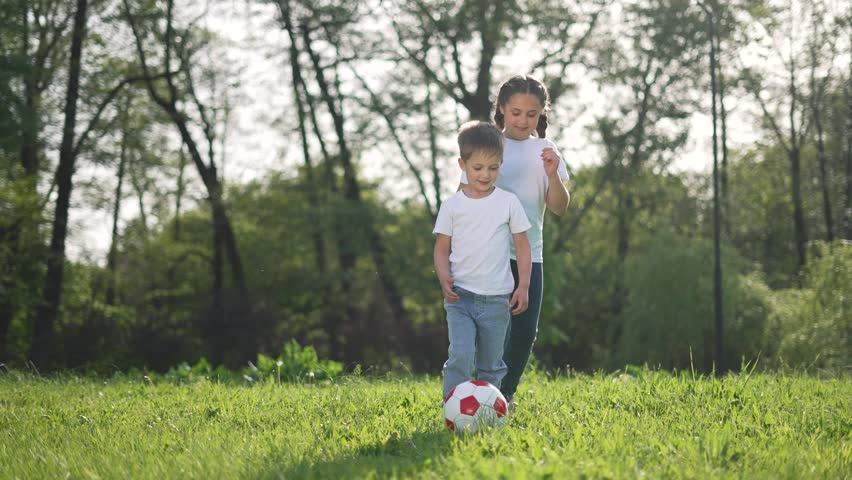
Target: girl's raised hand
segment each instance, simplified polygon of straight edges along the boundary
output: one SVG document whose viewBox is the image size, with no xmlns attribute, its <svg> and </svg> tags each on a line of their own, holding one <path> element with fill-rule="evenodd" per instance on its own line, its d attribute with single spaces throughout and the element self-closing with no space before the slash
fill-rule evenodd
<svg viewBox="0 0 852 480">
<path fill-rule="evenodd" d="M 561 162 L 561 158 L 557 152 L 553 148 L 547 147 L 542 150 L 541 157 L 543 161 L 544 167 L 546 173 L 549 177 L 557 174 L 559 162 Z"/>
</svg>

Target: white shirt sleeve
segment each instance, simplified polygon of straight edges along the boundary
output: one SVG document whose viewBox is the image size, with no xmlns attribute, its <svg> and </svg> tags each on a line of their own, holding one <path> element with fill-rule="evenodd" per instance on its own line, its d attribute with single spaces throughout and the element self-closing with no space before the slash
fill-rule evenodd
<svg viewBox="0 0 852 480">
<path fill-rule="evenodd" d="M 510 193 L 509 211 L 510 213 L 509 225 L 511 233 L 514 234 L 524 232 L 530 229 L 531 225 L 523 208 L 519 200 L 516 195 Z"/>
<path fill-rule="evenodd" d="M 434 228 L 432 234 L 443 234 L 449 236 L 453 236 L 452 225 L 452 202 L 445 201 L 439 210 Z"/>
</svg>

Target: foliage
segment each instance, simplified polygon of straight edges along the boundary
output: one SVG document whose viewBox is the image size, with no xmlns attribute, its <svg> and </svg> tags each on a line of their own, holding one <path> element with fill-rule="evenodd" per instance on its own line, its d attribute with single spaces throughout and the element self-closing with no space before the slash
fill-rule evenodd
<svg viewBox="0 0 852 480">
<path fill-rule="evenodd" d="M 324 381 L 336 378 L 342 373 L 344 367 L 338 362 L 319 358 L 313 346 L 301 346 L 293 339 L 283 346 L 281 354 L 275 358 L 260 353 L 256 361 L 239 371 L 229 370 L 224 365 L 212 366 L 204 356 L 191 366 L 185 361 L 171 368 L 162 375 L 162 379 L 177 383 L 192 383 L 202 381 L 211 381 L 261 385 L 265 383 L 281 384 L 282 382 L 293 383 L 311 383 L 315 381 Z M 148 372 L 149 378 L 161 378 L 155 372 Z"/>
<path fill-rule="evenodd" d="M 780 290 L 774 294 L 774 306 L 768 336 L 772 341 L 770 353 L 774 354 L 770 359 L 777 364 L 795 367 L 824 368 L 849 368 L 852 364 L 852 279 L 852 246 L 839 242 L 829 245 L 819 245 L 816 257 L 808 267 L 805 276 L 803 290 Z"/>
<path fill-rule="evenodd" d="M 253 387 L 210 379 L 178 384 L 150 377 L 119 375 L 111 378 L 35 377 L 13 371 L 0 377 L 0 463 L 10 478 L 98 477 L 103 478 L 507 478 L 844 478 L 852 467 L 849 433 L 852 384 L 847 377 L 820 378 L 798 374 L 779 375 L 751 374 L 729 375 L 719 379 L 635 369 L 631 372 L 534 379 L 518 395 L 519 405 L 502 429 L 485 435 L 455 436 L 444 427 L 439 401 L 440 383 L 435 377 L 384 378 L 344 377 L 330 383 L 262 384 Z"/>
<path fill-rule="evenodd" d="M 763 272 L 770 286 L 778 289 L 798 286 L 795 247 L 792 228 L 793 204 L 789 197 L 790 183 L 789 161 L 780 147 L 774 146 L 735 152 L 729 173 L 729 190 L 728 207 L 723 220 L 729 227 L 730 241 L 737 246 L 743 256 L 753 260 L 752 269 Z M 817 181 L 819 168 L 814 148 L 809 147 L 801 151 L 803 178 L 814 179 L 803 183 L 802 190 L 805 218 L 810 238 L 825 238 L 825 225 L 821 190 Z M 843 211 L 843 167 L 839 164 L 842 155 L 837 154 L 832 156 L 838 164 L 830 167 L 835 173 L 829 186 L 832 210 L 835 214 L 835 225 Z"/>
<path fill-rule="evenodd" d="M 245 375 L 248 378 L 258 381 L 265 379 L 279 383 L 283 381 L 288 382 L 308 381 L 308 382 L 325 380 L 333 378 L 342 373 L 343 368 L 341 363 L 330 360 L 320 360 L 317 355 L 316 350 L 310 345 L 303 348 L 294 339 L 284 345 L 283 352 L 278 358 L 272 358 L 262 354 L 258 355 L 257 364 L 251 365 Z"/>
<path fill-rule="evenodd" d="M 192 383 L 209 380 L 219 382 L 231 381 L 238 376 L 221 365 L 213 368 L 204 356 L 191 366 L 185 362 L 171 368 L 163 375 L 163 379 L 177 384 L 188 383 Z"/>
<path fill-rule="evenodd" d="M 629 301 L 624 317 L 624 329 L 616 356 L 617 363 L 647 363 L 665 368 L 688 369 L 692 365 L 708 373 L 714 366 L 713 350 L 714 326 L 713 291 L 713 249 L 710 241 L 685 238 L 669 232 L 661 232 L 646 241 L 628 261 L 627 274 Z M 739 366 L 741 358 L 756 359 L 759 354 L 759 344 L 768 310 L 768 289 L 762 288 L 758 279 L 742 277 L 742 265 L 732 247 L 725 245 L 723 258 L 724 360 L 726 367 Z"/>
<path fill-rule="evenodd" d="M 439 198 L 456 185 L 454 133 L 464 116 L 488 117 L 497 79 L 526 67 L 551 90 L 550 134 L 559 145 L 572 172 L 572 205 L 562 219 L 548 214 L 545 231 L 545 290 L 536 354 L 543 370 L 618 368 L 629 362 L 684 368 L 694 359 L 700 372 L 712 368 L 711 202 L 709 174 L 676 172 L 671 166 L 689 145 L 700 147 L 710 134 L 691 123 L 709 110 L 706 17 L 700 7 L 684 0 L 641 0 L 624 5 L 606 0 L 503 3 L 440 0 L 388 2 L 270 2 L 275 8 L 249 9 L 245 20 L 277 28 L 288 12 L 297 30 L 293 60 L 302 68 L 304 124 L 297 124 L 292 78 L 271 81 L 248 66 L 264 52 L 281 52 L 280 35 L 251 36 L 252 55 L 214 30 L 228 7 L 174 4 L 171 48 L 163 48 L 168 3 L 145 0 L 93 4 L 83 58 L 78 134 L 93 128 L 79 148 L 69 231 L 82 254 L 67 262 L 56 348 L 64 368 L 102 370 L 146 369 L 190 381 L 198 376 L 225 377 L 224 367 L 211 368 L 206 359 L 227 362 L 238 382 L 277 379 L 279 361 L 292 363 L 292 376 L 319 357 L 379 372 L 402 367 L 437 373 L 446 353 L 446 325 L 432 266 L 432 217 Z M 730 152 L 723 212 L 726 364 L 762 357 L 761 366 L 849 366 L 848 257 L 836 250 L 813 250 L 807 272 L 798 272 L 793 231 L 789 157 L 784 145 L 784 120 L 780 137 L 765 129 L 747 148 Z M 42 290 L 56 189 L 53 178 L 63 110 L 73 3 L 0 1 L 0 208 L 0 362 L 26 362 Z M 815 66 L 825 90 L 813 98 L 824 103 L 826 172 L 822 175 L 810 129 L 800 129 L 803 216 L 810 240 L 827 237 L 827 205 L 834 214 L 834 234 L 849 237 L 848 154 L 848 71 Z M 759 127 L 742 107 L 744 75 L 737 79 L 737 54 L 762 47 L 749 39 L 758 21 L 780 36 L 788 8 L 747 0 L 716 6 L 730 126 Z M 168 67 L 186 129 L 185 138 L 205 139 L 201 162 L 189 157 L 168 115 L 152 101 L 143 81 L 128 82 L 92 125 L 95 112 L 116 84 L 141 72 L 127 13 L 133 13 L 152 75 Z M 276 170 L 260 166 L 254 181 L 242 181 L 243 151 L 255 140 L 243 130 L 248 105 L 264 105 L 257 122 L 275 122 L 283 131 L 263 142 L 282 144 Z M 218 189 L 205 190 L 199 171 L 222 183 L 224 208 L 232 226 L 249 299 L 239 299 L 241 278 L 217 254 L 208 198 L 218 198 Z M 81 236 L 79 219 L 109 215 L 117 211 L 115 272 L 99 265 L 97 248 Z M 848 28 L 836 22 L 818 60 L 834 47 L 842 65 Z M 762 97 L 770 114 L 789 101 L 785 94 Z M 258 103 L 245 102 L 254 90 L 239 90 L 243 81 L 270 94 Z M 248 328 L 257 326 L 250 355 L 239 356 Z M 119 158 L 126 160 L 122 194 L 113 180 Z M 309 345 L 287 361 L 280 345 Z M 153 93 L 169 94 L 165 76 L 153 81 Z M 258 352 L 279 352 L 258 357 L 254 368 L 234 373 Z M 592 145 L 600 147 L 600 165 L 584 155 Z M 380 168 L 385 178 L 376 185 L 366 179 Z M 809 103 L 799 101 L 801 119 L 807 124 Z M 836 12 L 809 17 L 831 23 Z M 802 100 L 813 93 L 800 81 Z M 578 126 L 589 141 L 573 138 Z M 823 178 L 829 199 L 823 206 Z"/>
<path fill-rule="evenodd" d="M 613 332 L 621 321 L 621 316 L 612 312 L 612 302 L 615 279 L 618 271 L 615 212 L 617 208 L 617 186 L 603 181 L 611 172 L 607 166 L 578 169 L 571 186 L 572 205 L 564 217 L 547 216 L 545 228 L 545 254 L 544 265 L 545 285 L 539 337 L 536 350 L 549 368 L 570 366 L 588 371 L 598 368 L 617 368 L 623 366 L 612 358 L 617 341 Z M 644 256 L 641 238 L 654 238 L 661 234 L 675 235 L 687 238 L 698 237 L 701 229 L 701 200 L 693 192 L 689 175 L 658 175 L 648 172 L 636 176 L 631 182 L 636 188 L 637 202 L 644 209 L 631 225 L 640 244 L 635 249 Z"/>
<path fill-rule="evenodd" d="M 29 347 L 31 332 L 29 319 L 35 310 L 44 273 L 45 243 L 45 232 L 40 227 L 44 221 L 38 197 L 34 190 L 33 179 L 23 177 L 20 167 L 15 166 L 6 170 L 13 173 L 9 178 L 5 178 L 0 167 L 0 361 L 7 361 L 20 357 Z M 0 151 L 0 166 L 5 158 Z"/>
</svg>

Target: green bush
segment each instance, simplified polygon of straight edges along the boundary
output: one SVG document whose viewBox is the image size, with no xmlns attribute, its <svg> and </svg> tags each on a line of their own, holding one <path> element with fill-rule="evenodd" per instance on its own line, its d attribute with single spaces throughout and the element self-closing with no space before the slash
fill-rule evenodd
<svg viewBox="0 0 852 480">
<path fill-rule="evenodd" d="M 293 338 L 289 343 L 285 344 L 281 355 L 276 358 L 259 353 L 256 363 L 249 363 L 249 366 L 239 371 L 232 371 L 221 365 L 214 368 L 203 356 L 193 367 L 185 362 L 171 368 L 163 375 L 163 379 L 176 383 L 191 383 L 207 379 L 224 382 L 233 381 L 255 383 L 263 382 L 276 383 L 289 382 L 287 383 L 325 381 L 340 375 L 343 370 L 342 363 L 319 359 L 315 349 L 311 346 L 302 347 Z"/>
<path fill-rule="evenodd" d="M 219 366 L 215 368 L 208 362 L 206 358 L 202 357 L 195 365 L 191 366 L 187 363 L 183 362 L 177 366 L 169 369 L 164 378 L 175 383 L 191 383 L 205 379 L 219 381 L 227 381 L 237 379 L 238 375 L 228 370 L 223 366 Z"/>
<path fill-rule="evenodd" d="M 773 311 L 767 337 L 770 342 L 768 347 L 773 353 L 773 361 L 790 367 L 847 368 L 852 364 L 852 264 L 852 245 L 841 243 L 830 245 L 819 245 L 805 272 L 804 288 L 779 291 L 774 294 Z"/>
<path fill-rule="evenodd" d="M 622 365 L 647 363 L 656 367 L 686 369 L 693 367 L 707 372 L 719 363 L 714 358 L 714 296 L 713 247 L 709 241 L 687 239 L 668 231 L 648 239 L 628 260 L 626 268 L 627 304 L 623 316 L 623 327 L 615 360 Z M 743 358 L 751 361 L 759 355 L 769 311 L 769 290 L 758 276 L 741 276 L 743 262 L 732 248 L 724 247 L 723 254 L 724 365 L 727 369 L 741 366 Z"/>
<path fill-rule="evenodd" d="M 311 346 L 301 347 L 294 338 L 288 343 L 284 345 L 283 352 L 277 359 L 259 353 L 257 364 L 252 364 L 244 370 L 244 377 L 253 381 L 265 380 L 279 382 L 305 382 L 320 381 L 330 379 L 342 373 L 343 367 L 341 363 L 335 361 L 319 359 L 315 349 Z"/>
</svg>

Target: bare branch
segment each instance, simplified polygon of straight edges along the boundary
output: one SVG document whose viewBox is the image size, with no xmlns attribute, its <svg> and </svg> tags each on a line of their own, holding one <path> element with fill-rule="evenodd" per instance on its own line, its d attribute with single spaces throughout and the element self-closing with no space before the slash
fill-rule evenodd
<svg viewBox="0 0 852 480">
<path fill-rule="evenodd" d="M 396 128 L 393 119 L 388 112 L 381 100 L 354 68 L 349 67 L 353 74 L 361 83 L 364 90 L 368 92 L 371 100 L 370 104 L 365 106 L 374 112 L 379 113 L 386 122 L 392 137 L 397 145 L 404 160 L 409 170 L 414 177 L 417 183 L 427 211 L 430 215 L 434 215 L 427 191 L 420 172 L 415 166 L 409 156 L 406 149 L 403 144 Z"/>
<path fill-rule="evenodd" d="M 106 108 L 124 87 L 132 83 L 143 81 L 147 81 L 150 77 L 143 76 L 137 76 L 125 78 L 112 88 L 97 107 L 96 112 L 83 132 L 77 141 L 73 149 L 73 155 L 78 155 L 92 130 L 96 127 L 103 112 Z M 152 79 L 164 78 L 172 73 L 160 73 L 150 78 Z"/>
</svg>

